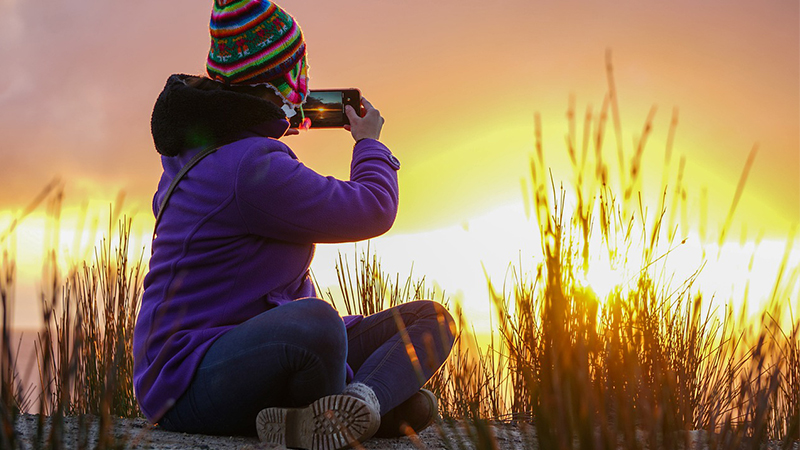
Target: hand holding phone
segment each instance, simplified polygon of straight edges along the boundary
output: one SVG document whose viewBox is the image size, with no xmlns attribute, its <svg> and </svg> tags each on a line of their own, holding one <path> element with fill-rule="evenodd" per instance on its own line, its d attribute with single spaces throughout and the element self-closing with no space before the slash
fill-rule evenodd
<svg viewBox="0 0 800 450">
<path fill-rule="evenodd" d="M 345 129 L 349 130 L 356 141 L 367 138 L 378 140 L 385 120 L 377 109 L 368 101 L 362 97 L 361 102 L 365 113 L 361 117 L 351 105 L 346 105 L 345 112 L 349 121 L 349 125 L 345 125 Z"/>
</svg>

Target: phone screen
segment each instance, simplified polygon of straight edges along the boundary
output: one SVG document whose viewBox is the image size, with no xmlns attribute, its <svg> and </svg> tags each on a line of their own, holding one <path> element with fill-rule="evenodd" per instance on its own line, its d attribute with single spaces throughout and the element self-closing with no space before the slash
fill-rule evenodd
<svg viewBox="0 0 800 450">
<path fill-rule="evenodd" d="M 312 127 L 335 127 L 344 125 L 342 117 L 344 113 L 344 107 L 342 91 L 326 91 L 314 92 L 312 91 L 303 107 L 306 117 L 310 119 Z"/>
<path fill-rule="evenodd" d="M 299 111 L 292 119 L 292 126 L 299 127 L 304 116 L 310 122 L 310 128 L 340 128 L 349 123 L 344 108 L 346 104 L 350 104 L 355 107 L 360 108 L 360 93 L 355 89 L 346 89 L 342 90 L 310 90 L 308 97 L 302 108 L 302 112 Z"/>
</svg>

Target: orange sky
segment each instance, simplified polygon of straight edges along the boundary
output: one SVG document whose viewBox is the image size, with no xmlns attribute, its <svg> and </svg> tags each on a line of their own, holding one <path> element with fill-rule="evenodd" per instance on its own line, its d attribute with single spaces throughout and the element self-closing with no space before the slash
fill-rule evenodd
<svg viewBox="0 0 800 450">
<path fill-rule="evenodd" d="M 796 1 L 694 0 L 663 2 L 575 0 L 418 1 L 352 0 L 321 2 L 286 0 L 280 4 L 300 21 L 308 44 L 312 88 L 359 87 L 386 117 L 383 139 L 402 161 L 400 214 L 390 237 L 470 225 L 470 221 L 506 205 L 521 205 L 520 180 L 528 175 L 527 162 L 533 148 L 533 115 L 542 114 L 546 156 L 557 178 L 569 182 L 564 143 L 568 102 L 573 94 L 579 118 L 590 104 L 596 113 L 606 92 L 605 51 L 612 49 L 626 149 L 630 150 L 653 104 L 658 108 L 645 159 L 645 193 L 657 199 L 661 179 L 664 143 L 673 108 L 680 110 L 672 174 L 681 155 L 687 157 L 687 202 L 695 217 L 703 190 L 707 192 L 709 222 L 721 225 L 734 193 L 739 175 L 755 142 L 760 147 L 732 229 L 783 238 L 800 217 L 800 8 Z M 0 61 L 5 69 L 0 84 L 0 212 L 17 212 L 55 175 L 65 179 L 68 203 L 112 201 L 119 190 L 126 190 L 129 208 L 147 209 L 161 169 L 149 135 L 150 110 L 169 73 L 201 73 L 207 52 L 210 1 L 182 0 L 125 2 L 90 0 L 38 2 L 0 0 Z M 304 162 L 321 173 L 347 177 L 351 139 L 345 131 L 313 131 L 286 139 Z M 612 128 L 605 147 L 614 149 Z"/>
<path fill-rule="evenodd" d="M 686 155 L 699 193 L 703 185 L 727 204 L 751 146 L 758 141 L 760 148 L 743 205 L 775 218 L 752 226 L 781 234 L 800 216 L 798 83 L 798 3 L 786 1 L 677 1 L 665 3 L 574 1 L 538 2 L 506 0 L 489 3 L 473 1 L 348 1 L 332 2 L 285 1 L 282 5 L 299 19 L 309 45 L 312 87 L 357 86 L 380 108 L 387 120 L 383 138 L 403 161 L 403 203 L 395 232 L 414 231 L 460 222 L 499 203 L 517 200 L 522 167 L 532 149 L 533 113 L 542 113 L 548 156 L 555 164 L 563 155 L 564 116 L 570 94 L 574 94 L 580 116 L 588 103 L 598 109 L 605 91 L 604 55 L 607 47 L 613 50 L 627 148 L 652 105 L 659 105 L 654 132 L 665 134 L 673 106 L 681 109 L 675 154 Z M 159 173 L 159 163 L 149 138 L 149 116 L 153 101 L 170 72 L 201 72 L 207 50 L 208 2 L 189 0 L 114 2 L 90 0 L 41 2 L 0 1 L 0 58 L 8 69 L 0 82 L 0 151 L 3 185 L 0 209 L 17 209 L 54 175 L 68 180 L 68 198 L 109 197 L 108 193 L 124 188 L 135 204 L 147 205 Z M 349 139 L 346 133 L 323 131 L 292 139 L 291 144 L 309 165 L 324 173 L 346 175 Z M 655 139 L 648 151 L 660 162 L 663 146 Z"/>
</svg>

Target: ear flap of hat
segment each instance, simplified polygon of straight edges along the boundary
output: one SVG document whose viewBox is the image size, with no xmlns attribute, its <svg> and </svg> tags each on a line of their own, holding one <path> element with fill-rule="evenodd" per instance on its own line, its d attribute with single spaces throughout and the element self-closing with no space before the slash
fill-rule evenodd
<svg viewBox="0 0 800 450">
<path fill-rule="evenodd" d="M 292 68 L 280 77 L 269 82 L 283 99 L 295 109 L 304 103 L 307 97 L 308 91 L 308 63 L 304 55 Z"/>
</svg>

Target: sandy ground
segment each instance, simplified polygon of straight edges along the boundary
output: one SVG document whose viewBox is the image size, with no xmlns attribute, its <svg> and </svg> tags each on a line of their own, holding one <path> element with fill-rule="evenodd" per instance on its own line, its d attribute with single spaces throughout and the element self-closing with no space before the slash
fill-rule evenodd
<svg viewBox="0 0 800 450">
<path fill-rule="evenodd" d="M 114 436 L 118 439 L 125 439 L 127 443 L 124 448 L 134 450 L 188 450 L 192 449 L 207 450 L 225 450 L 242 449 L 256 450 L 276 448 L 262 444 L 255 438 L 210 436 L 168 432 L 152 426 L 143 419 L 116 419 L 114 426 Z M 413 438 L 406 437 L 394 439 L 371 439 L 362 445 L 364 449 L 439 449 L 448 447 L 447 440 L 451 447 L 470 449 L 475 448 L 467 437 L 467 431 L 457 427 L 445 429 L 440 427 L 430 427 Z M 531 448 L 530 443 L 524 443 L 521 434 L 515 426 L 500 426 L 492 428 L 499 449 L 510 449 Z M 31 449 L 35 447 L 39 416 L 27 414 L 19 417 L 16 426 L 22 449 Z M 70 449 L 82 448 L 78 441 L 87 442 L 86 432 L 79 433 L 78 419 L 74 417 L 67 417 L 64 424 L 65 448 Z M 94 448 L 97 441 L 98 424 L 96 419 L 89 428 L 87 448 Z M 46 433 L 49 428 L 49 419 L 46 423 Z M 441 438 L 440 433 L 444 433 L 446 439 Z"/>
<path fill-rule="evenodd" d="M 370 450 L 441 449 L 446 448 L 474 450 L 493 447 L 499 450 L 512 449 L 539 449 L 532 432 L 521 432 L 519 427 L 501 424 L 492 426 L 490 430 L 496 447 L 489 445 L 475 445 L 475 430 L 467 430 L 462 424 L 450 427 L 440 424 L 422 431 L 418 436 L 393 439 L 370 439 L 359 448 Z M 152 426 L 143 419 L 117 419 L 114 424 L 114 436 L 123 444 L 121 448 L 133 450 L 231 450 L 236 449 L 247 450 L 276 449 L 260 443 L 256 438 L 209 436 L 168 432 Z M 95 419 L 89 427 L 89 432 L 79 432 L 78 418 L 67 417 L 64 424 L 64 449 L 95 448 L 97 441 L 98 423 Z M 26 414 L 19 417 L 16 428 L 19 436 L 21 449 L 37 449 L 36 440 L 39 416 Z M 704 431 L 691 431 L 687 436 L 691 450 L 708 450 L 706 435 Z M 780 449 L 779 443 L 771 442 L 762 446 L 763 449 Z M 45 434 L 50 430 L 50 419 L 45 420 Z M 793 443 L 791 450 L 800 450 L 800 443 Z"/>
</svg>

